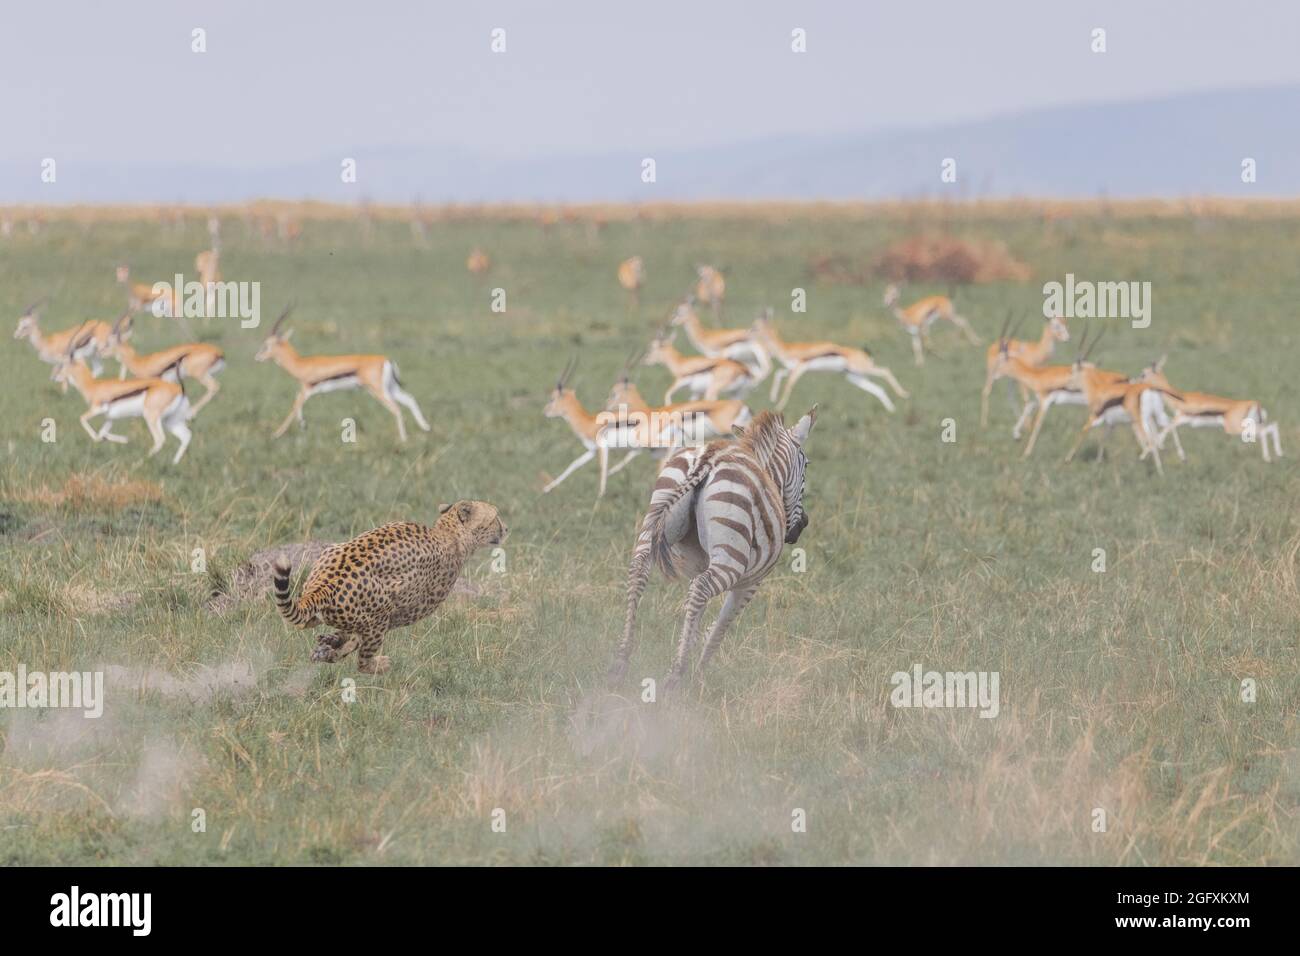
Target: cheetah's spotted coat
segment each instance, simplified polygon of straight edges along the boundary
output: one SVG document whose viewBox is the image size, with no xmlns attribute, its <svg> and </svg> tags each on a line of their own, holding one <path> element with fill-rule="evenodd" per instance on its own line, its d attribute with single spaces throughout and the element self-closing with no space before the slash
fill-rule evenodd
<svg viewBox="0 0 1300 956">
<path fill-rule="evenodd" d="M 431 614 L 449 594 L 466 559 L 479 548 L 500 543 L 508 534 L 496 508 L 487 502 L 466 500 L 442 508 L 442 515 L 432 527 L 409 522 L 393 522 L 326 549 L 317 560 L 296 603 L 289 592 L 289 566 L 278 563 L 275 570 L 275 600 L 281 614 L 293 627 L 328 626 L 336 632 L 319 636 L 312 660 L 335 663 L 357 650 L 359 671 L 378 674 L 388 669 L 389 659 L 379 653 L 387 631 L 414 623 Z"/>
</svg>

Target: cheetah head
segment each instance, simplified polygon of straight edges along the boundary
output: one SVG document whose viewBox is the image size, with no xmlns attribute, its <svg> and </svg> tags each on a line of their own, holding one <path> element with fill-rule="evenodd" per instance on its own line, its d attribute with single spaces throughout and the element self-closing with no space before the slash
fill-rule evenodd
<svg viewBox="0 0 1300 956">
<path fill-rule="evenodd" d="M 476 545 L 480 547 L 500 545 L 508 535 L 508 529 L 500 518 L 497 508 L 488 502 L 467 499 L 459 501 L 454 504 L 442 504 L 438 510 L 444 516 L 441 520 L 457 520 L 471 534 Z"/>
</svg>

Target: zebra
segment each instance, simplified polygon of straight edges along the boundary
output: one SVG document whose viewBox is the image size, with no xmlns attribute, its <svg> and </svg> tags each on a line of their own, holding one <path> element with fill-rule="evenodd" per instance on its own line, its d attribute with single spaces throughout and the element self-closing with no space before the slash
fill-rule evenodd
<svg viewBox="0 0 1300 956">
<path fill-rule="evenodd" d="M 723 605 L 704 642 L 699 664 L 702 669 L 718 648 L 725 633 L 779 559 L 783 543 L 794 544 L 809 522 L 803 503 L 807 458 L 802 449 L 817 418 L 815 406 L 792 427 L 787 429 L 780 414 L 763 410 L 748 427 L 735 427 L 737 441 L 717 440 L 705 446 L 679 450 L 666 462 L 655 485 L 629 564 L 625 629 L 608 676 L 612 684 L 624 678 L 634 643 L 636 609 L 654 565 L 668 577 L 690 576 L 680 641 L 664 686 L 665 693 L 679 685 L 686 671 L 688 656 L 698 638 L 701 614 L 711 597 L 726 593 Z"/>
</svg>

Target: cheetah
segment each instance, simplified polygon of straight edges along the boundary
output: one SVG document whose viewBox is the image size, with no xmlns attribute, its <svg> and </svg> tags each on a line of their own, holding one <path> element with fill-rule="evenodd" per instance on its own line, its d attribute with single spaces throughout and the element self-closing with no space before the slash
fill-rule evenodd
<svg viewBox="0 0 1300 956">
<path fill-rule="evenodd" d="M 432 613 L 450 593 L 466 559 L 479 548 L 501 544 L 508 532 L 495 506 L 483 501 L 463 500 L 453 505 L 441 505 L 439 518 L 432 528 L 412 522 L 393 522 L 326 549 L 315 562 L 296 603 L 290 594 L 290 566 L 277 560 L 274 573 L 274 598 L 280 614 L 292 627 L 330 626 L 336 633 L 321 635 L 310 659 L 333 664 L 357 650 L 359 672 L 380 674 L 389 669 L 391 660 L 380 653 L 386 632 L 417 622 Z"/>
</svg>

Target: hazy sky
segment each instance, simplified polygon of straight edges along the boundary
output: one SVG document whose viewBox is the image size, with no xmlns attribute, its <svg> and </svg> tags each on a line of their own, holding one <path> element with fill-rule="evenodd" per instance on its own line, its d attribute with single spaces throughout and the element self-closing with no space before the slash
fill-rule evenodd
<svg viewBox="0 0 1300 956">
<path fill-rule="evenodd" d="M 0 26 L 0 160 L 50 156 L 106 162 L 205 162 L 253 167 L 334 154 L 351 146 L 447 144 L 496 156 L 709 145 L 779 134 L 861 131 L 900 124 L 927 125 L 1043 106 L 1221 88 L 1300 82 L 1300 3 L 1183 0 L 944 2 L 723 2 L 663 0 L 644 2 L 449 2 L 213 0 L 3 1 Z M 796 26 L 807 30 L 808 53 L 792 54 L 789 35 Z M 1108 53 L 1090 53 L 1090 30 L 1106 28 Z M 190 52 L 192 28 L 207 29 L 207 53 Z M 507 53 L 490 52 L 490 30 L 505 28 Z"/>
</svg>

